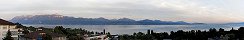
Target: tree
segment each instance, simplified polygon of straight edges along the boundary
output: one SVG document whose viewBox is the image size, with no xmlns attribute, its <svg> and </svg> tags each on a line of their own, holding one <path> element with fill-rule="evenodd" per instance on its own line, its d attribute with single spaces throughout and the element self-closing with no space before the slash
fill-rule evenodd
<svg viewBox="0 0 244 40">
<path fill-rule="evenodd" d="M 244 31 L 244 27 L 240 27 L 238 30 L 238 31 L 242 31 L 243 32 Z"/>
<path fill-rule="evenodd" d="M 36 28 L 32 26 L 31 26 L 27 28 L 28 30 L 32 31 L 36 31 Z"/>
<path fill-rule="evenodd" d="M 14 40 L 12 36 L 11 38 L 12 35 L 10 31 L 11 30 L 8 30 L 6 35 L 7 36 L 2 39 L 5 40 Z"/>
<path fill-rule="evenodd" d="M 224 30 L 225 29 L 221 28 L 220 27 L 219 32 L 224 32 Z"/>
<path fill-rule="evenodd" d="M 41 37 L 43 37 L 43 40 L 52 40 L 52 37 L 48 34 L 44 34 L 46 35 Z"/>
<path fill-rule="evenodd" d="M 109 31 L 108 33 L 106 33 L 108 37 L 112 38 L 111 34 L 110 33 Z"/>
<path fill-rule="evenodd" d="M 30 32 L 26 29 L 23 29 L 25 30 L 21 33 L 25 34 L 28 34 Z"/>
<path fill-rule="evenodd" d="M 16 26 L 17 24 L 16 28 L 23 28 L 23 25 L 19 23 L 15 23 Z"/>
<path fill-rule="evenodd" d="M 65 30 L 66 29 L 61 26 L 56 26 L 54 29 L 55 34 L 56 33 L 63 34 L 67 34 L 65 31 Z"/>
</svg>

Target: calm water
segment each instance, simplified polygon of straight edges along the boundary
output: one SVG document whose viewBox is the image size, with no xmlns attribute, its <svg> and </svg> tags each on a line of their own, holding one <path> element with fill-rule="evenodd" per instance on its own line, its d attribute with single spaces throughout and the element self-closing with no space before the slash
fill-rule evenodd
<svg viewBox="0 0 244 40">
<path fill-rule="evenodd" d="M 56 26 L 62 26 L 66 28 L 81 28 L 86 29 L 90 31 L 94 31 L 101 32 L 104 30 L 102 29 L 106 29 L 106 31 L 111 33 L 112 34 L 133 34 L 135 32 L 142 32 L 147 33 L 145 32 L 149 29 L 156 31 L 154 32 L 167 32 L 181 30 L 207 30 L 211 28 L 217 28 L 215 29 L 224 28 L 226 30 L 230 30 L 232 27 L 236 29 L 238 29 L 240 27 L 244 27 L 244 25 L 242 24 L 216 24 L 212 25 L 24 25 L 27 26 L 42 27 L 50 28 L 54 28 Z"/>
</svg>

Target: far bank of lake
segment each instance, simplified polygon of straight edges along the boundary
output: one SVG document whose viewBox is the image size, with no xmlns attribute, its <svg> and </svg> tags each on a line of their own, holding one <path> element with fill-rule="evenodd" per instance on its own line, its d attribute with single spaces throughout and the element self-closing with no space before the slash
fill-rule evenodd
<svg viewBox="0 0 244 40">
<path fill-rule="evenodd" d="M 105 30 L 106 28 L 106 32 L 110 32 L 112 34 L 133 34 L 135 32 L 142 32 L 146 33 L 146 32 L 148 29 L 153 30 L 156 32 L 167 32 L 181 30 L 186 30 L 184 31 L 193 30 L 200 30 L 204 31 L 205 30 L 207 31 L 211 28 L 215 28 L 217 29 L 222 28 L 228 30 L 229 30 L 233 27 L 235 29 L 239 28 L 240 27 L 244 27 L 244 24 L 210 24 L 194 25 L 30 25 L 24 24 L 24 26 L 29 26 L 38 27 L 53 28 L 56 26 L 62 26 L 66 28 L 81 28 L 91 31 L 95 31 L 102 32 L 104 28 Z"/>
</svg>

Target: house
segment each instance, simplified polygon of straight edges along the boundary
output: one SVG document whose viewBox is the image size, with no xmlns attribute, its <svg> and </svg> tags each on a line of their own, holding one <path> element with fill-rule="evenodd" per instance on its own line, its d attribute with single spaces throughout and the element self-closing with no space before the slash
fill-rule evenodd
<svg viewBox="0 0 244 40">
<path fill-rule="evenodd" d="M 12 38 L 13 36 L 14 40 L 18 40 L 18 33 L 21 33 L 17 31 L 21 29 L 20 28 L 16 28 L 17 24 L 16 26 L 14 23 L 1 19 L 0 20 L 0 40 L 3 40 L 1 39 L 5 37 L 8 30 L 10 30 L 12 34 Z"/>
<path fill-rule="evenodd" d="M 52 40 L 66 40 L 67 39 L 65 35 L 54 33 L 50 33 L 50 36 L 52 36 Z"/>
<path fill-rule="evenodd" d="M 221 35 L 220 38 L 220 40 L 228 40 L 230 37 L 227 35 Z"/>
<path fill-rule="evenodd" d="M 24 35 L 24 38 L 21 39 L 28 40 L 39 40 L 40 39 L 41 40 L 46 38 L 49 37 L 53 40 L 67 40 L 66 36 L 61 34 L 53 33 L 47 33 L 44 31 L 41 30 L 43 29 L 38 29 L 38 31 L 35 31 L 28 34 Z"/>
<path fill-rule="evenodd" d="M 87 36 L 89 35 L 85 36 L 84 35 L 85 40 L 109 40 L 110 38 L 106 35 L 100 35 L 89 37 Z"/>
</svg>

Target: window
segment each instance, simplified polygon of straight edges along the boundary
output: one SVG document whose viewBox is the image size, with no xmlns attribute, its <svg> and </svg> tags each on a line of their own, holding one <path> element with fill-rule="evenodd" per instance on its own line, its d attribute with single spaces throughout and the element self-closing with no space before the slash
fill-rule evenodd
<svg viewBox="0 0 244 40">
<path fill-rule="evenodd" d="M 3 29 L 7 29 L 7 27 L 3 27 Z"/>
</svg>

